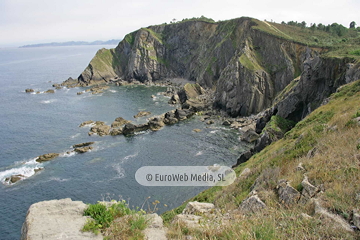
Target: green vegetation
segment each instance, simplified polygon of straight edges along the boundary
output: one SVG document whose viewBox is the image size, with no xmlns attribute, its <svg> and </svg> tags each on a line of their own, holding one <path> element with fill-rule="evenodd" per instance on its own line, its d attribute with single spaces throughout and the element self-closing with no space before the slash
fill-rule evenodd
<svg viewBox="0 0 360 240">
<path fill-rule="evenodd" d="M 266 126 L 263 130 L 264 131 L 262 132 L 267 131 L 271 139 L 276 140 L 277 140 L 283 137 L 285 133 L 294 127 L 295 123 L 294 121 L 288 120 L 276 115 L 274 116 L 272 116 L 270 120 Z"/>
<path fill-rule="evenodd" d="M 249 58 L 245 53 L 243 54 L 239 57 L 239 62 L 246 68 L 252 71 L 260 70 L 262 69 L 260 65 L 259 65 L 255 59 L 249 59 Z"/>
<path fill-rule="evenodd" d="M 162 38 L 161 34 L 154 32 L 152 29 L 148 28 L 141 28 L 144 30 L 149 32 L 159 43 L 163 44 Z"/>
<path fill-rule="evenodd" d="M 97 234 L 101 231 L 106 237 L 106 239 L 123 239 L 134 238 L 138 239 L 144 237 L 141 231 L 145 229 L 147 225 L 147 221 L 144 215 L 146 213 L 142 210 L 134 210 L 130 209 L 127 203 L 124 200 L 119 202 L 114 201 L 109 204 L 111 206 L 106 206 L 105 203 L 100 202 L 96 204 L 89 204 L 88 208 L 84 211 L 84 215 L 91 217 L 83 228 L 83 231 L 91 231 Z M 113 221 L 118 218 L 122 218 L 122 221 Z"/>
<path fill-rule="evenodd" d="M 325 26 L 321 24 L 313 25 L 310 28 L 306 27 L 306 22 L 292 24 L 291 22 L 287 24 L 283 22 L 282 24 L 257 20 L 253 19 L 256 24 L 253 28 L 284 39 L 313 47 L 319 47 L 328 52 L 323 56 L 334 57 L 352 57 L 358 60 L 360 60 L 357 50 L 360 42 L 360 29 L 348 29 L 341 25 L 335 23 L 331 25 Z"/>
</svg>

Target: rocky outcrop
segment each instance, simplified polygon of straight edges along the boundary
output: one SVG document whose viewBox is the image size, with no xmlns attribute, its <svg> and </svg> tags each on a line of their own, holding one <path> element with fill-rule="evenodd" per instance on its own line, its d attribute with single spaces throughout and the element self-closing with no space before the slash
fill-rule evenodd
<svg viewBox="0 0 360 240">
<path fill-rule="evenodd" d="M 130 123 L 130 121 L 123 119 L 125 118 L 119 117 L 118 118 L 117 117 L 111 125 L 112 128 L 120 127 L 125 124 L 128 123 Z"/>
<path fill-rule="evenodd" d="M 86 121 L 80 124 L 79 127 L 81 127 L 89 125 L 94 123 L 95 122 L 91 120 L 87 120 L 89 121 Z"/>
<path fill-rule="evenodd" d="M 147 116 L 151 114 L 151 112 L 147 111 L 142 111 L 138 112 L 135 116 L 134 114 L 134 118 L 137 118 Z"/>
<path fill-rule="evenodd" d="M 73 201 L 69 198 L 65 199 L 39 202 L 31 205 L 27 213 L 27 215 L 21 231 L 21 240 L 31 240 L 54 239 L 75 239 L 73 240 L 103 239 L 102 234 L 95 235 L 90 232 L 82 232 L 81 230 L 89 217 L 83 216 L 83 212 L 87 207 L 87 205 L 80 201 Z"/>
<path fill-rule="evenodd" d="M 288 207 L 292 205 L 297 203 L 299 201 L 300 197 L 301 196 L 299 192 L 289 184 L 289 182 L 283 179 L 284 180 L 280 180 L 276 188 L 277 190 L 278 195 L 279 199 L 279 202 L 285 206 Z"/>
<path fill-rule="evenodd" d="M 163 224 L 163 220 L 158 214 L 154 213 L 152 214 L 148 214 L 147 213 L 146 218 L 148 222 L 148 225 L 146 229 L 143 232 L 145 236 L 144 239 L 149 240 L 165 240 L 169 239 L 166 236 L 167 229 Z"/>
<path fill-rule="evenodd" d="M 74 149 L 75 152 L 80 153 L 85 153 L 93 149 L 93 147 L 91 146 L 86 146 L 84 147 L 79 147 Z"/>
<path fill-rule="evenodd" d="M 5 178 L 5 182 L 9 184 L 13 184 L 25 178 L 25 176 L 21 174 L 16 174 L 18 175 L 13 175 L 9 177 Z"/>
<path fill-rule="evenodd" d="M 50 89 L 44 92 L 45 93 L 54 93 L 56 92 L 52 89 Z"/>
<path fill-rule="evenodd" d="M 28 88 L 29 89 L 25 89 L 26 94 L 27 93 L 31 93 L 34 92 L 34 89 Z"/>
<path fill-rule="evenodd" d="M 76 148 L 77 148 L 89 146 L 95 143 L 96 142 L 86 142 L 84 143 L 76 144 L 71 147 Z"/>
<path fill-rule="evenodd" d="M 98 121 L 96 123 L 95 121 L 95 126 L 91 127 L 90 132 L 87 134 L 91 135 L 96 134 L 100 136 L 108 135 L 110 132 L 111 127 L 107 125 L 104 122 Z"/>
<path fill-rule="evenodd" d="M 57 153 L 49 153 L 47 154 L 46 154 L 38 156 L 39 157 L 35 160 L 40 163 L 42 162 L 45 162 L 53 159 L 59 156 L 59 154 Z"/>
<path fill-rule="evenodd" d="M 266 208 L 266 206 L 264 202 L 255 194 L 247 198 L 240 204 L 239 209 L 242 212 L 247 214 L 250 213 L 255 213 L 262 210 L 262 209 Z"/>
</svg>

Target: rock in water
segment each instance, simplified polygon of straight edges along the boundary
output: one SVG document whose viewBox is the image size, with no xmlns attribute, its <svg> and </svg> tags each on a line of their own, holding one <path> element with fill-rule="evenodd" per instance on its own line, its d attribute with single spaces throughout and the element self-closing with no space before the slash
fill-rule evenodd
<svg viewBox="0 0 360 240">
<path fill-rule="evenodd" d="M 36 159 L 36 161 L 42 163 L 40 162 L 45 162 L 53 159 L 59 156 L 59 154 L 57 153 L 47 153 L 49 154 L 45 154 L 38 157 L 38 159 Z"/>
<path fill-rule="evenodd" d="M 115 120 L 111 125 L 112 129 L 113 128 L 119 127 L 127 123 L 130 123 L 130 121 L 123 119 L 125 118 L 119 117 L 115 119 Z"/>
<path fill-rule="evenodd" d="M 137 118 L 146 116 L 151 114 L 151 112 L 147 111 L 141 111 L 135 115 L 134 118 Z"/>
<path fill-rule="evenodd" d="M 89 146 L 95 143 L 93 142 L 86 142 L 84 143 L 76 144 L 71 147 L 76 148 Z"/>
<path fill-rule="evenodd" d="M 21 240 L 31 240 L 54 239 L 63 239 L 84 240 L 93 239 L 100 240 L 104 238 L 101 234 L 96 235 L 90 232 L 82 232 L 81 230 L 89 217 L 83 216 L 84 211 L 87 207 L 87 205 L 80 201 L 73 201 L 69 198 L 65 199 L 46 201 L 36 203 L 30 206 L 24 223 L 21 230 Z"/>
<path fill-rule="evenodd" d="M 78 153 L 83 153 L 88 152 L 88 151 L 93 149 L 94 148 L 90 146 L 87 146 L 83 147 L 75 148 L 74 151 Z"/>
<path fill-rule="evenodd" d="M 25 89 L 26 94 L 27 93 L 31 93 L 34 92 L 34 89 Z"/>
<path fill-rule="evenodd" d="M 45 91 L 45 93 L 54 93 L 56 92 L 52 89 L 48 89 L 50 90 Z"/>
<path fill-rule="evenodd" d="M 18 182 L 20 180 L 24 179 L 25 177 L 25 176 L 21 174 L 16 174 L 18 175 L 13 175 L 5 179 L 5 182 L 9 182 L 7 183 L 12 184 Z"/>
<path fill-rule="evenodd" d="M 88 121 L 86 121 L 80 124 L 79 127 L 81 127 L 92 124 L 95 122 L 91 120 Z"/>
</svg>

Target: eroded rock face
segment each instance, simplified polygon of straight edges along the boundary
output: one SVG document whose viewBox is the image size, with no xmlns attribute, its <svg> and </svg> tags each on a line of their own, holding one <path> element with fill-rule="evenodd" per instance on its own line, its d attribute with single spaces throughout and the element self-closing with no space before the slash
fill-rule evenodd
<svg viewBox="0 0 360 240">
<path fill-rule="evenodd" d="M 42 163 L 40 162 L 45 162 L 53 159 L 59 156 L 59 154 L 57 153 L 47 153 L 49 154 L 40 155 L 36 160 L 36 161 Z"/>
<path fill-rule="evenodd" d="M 82 232 L 81 230 L 89 217 L 83 216 L 83 212 L 87 207 L 87 205 L 80 201 L 73 201 L 69 198 L 65 199 L 46 201 L 36 203 L 30 206 L 24 223 L 21 232 L 21 240 L 32 240 L 55 239 L 66 239 L 81 240 L 96 239 L 100 240 L 104 238 L 101 234 L 95 235 L 90 232 Z"/>
</svg>

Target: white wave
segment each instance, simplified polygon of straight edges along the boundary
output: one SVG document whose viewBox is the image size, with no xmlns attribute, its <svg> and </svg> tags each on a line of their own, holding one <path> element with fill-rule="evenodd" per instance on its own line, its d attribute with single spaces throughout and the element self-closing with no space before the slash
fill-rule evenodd
<svg viewBox="0 0 360 240">
<path fill-rule="evenodd" d="M 114 93 L 118 92 L 115 90 L 109 90 L 110 92 Z"/>
<path fill-rule="evenodd" d="M 220 130 L 218 130 L 209 131 L 211 132 L 209 133 L 213 134 L 219 131 Z"/>
<path fill-rule="evenodd" d="M 134 158 L 138 156 L 138 152 L 134 153 L 136 154 L 129 155 L 124 157 L 121 162 L 124 163 L 124 162 L 130 160 L 128 159 Z"/>
<path fill-rule="evenodd" d="M 47 100 L 41 101 L 41 103 L 46 104 L 52 103 L 57 101 L 57 99 L 51 99 Z"/>
<path fill-rule="evenodd" d="M 69 137 L 73 139 L 78 137 L 82 134 L 79 133 L 76 134 L 71 136 L 72 137 Z M 86 124 L 85 126 L 87 126 Z"/>
<path fill-rule="evenodd" d="M 75 151 L 67 151 L 69 152 L 65 152 L 59 155 L 61 156 L 58 157 L 71 157 L 77 154 L 76 153 Z"/>
<path fill-rule="evenodd" d="M 113 167 L 113 168 L 117 173 L 117 177 L 115 178 L 120 178 L 120 179 L 125 177 L 125 169 L 124 169 L 119 165 L 121 164 L 115 164 L 111 166 Z"/>
<path fill-rule="evenodd" d="M 203 151 L 200 151 L 196 153 L 195 156 L 198 156 L 203 155 Z"/>
<path fill-rule="evenodd" d="M 24 162 L 20 162 L 21 165 L 0 172 L 0 182 L 1 180 L 4 184 L 6 178 L 11 176 L 14 175 L 20 175 L 25 176 L 21 178 L 27 178 L 35 174 L 35 169 L 43 168 L 41 163 L 36 162 L 36 159 L 38 158 L 33 158 L 29 160 Z M 18 164 L 19 162 L 15 163 Z"/>
<path fill-rule="evenodd" d="M 52 177 L 48 180 L 50 181 L 65 182 L 71 180 L 69 179 L 63 179 L 56 177 Z"/>
</svg>

